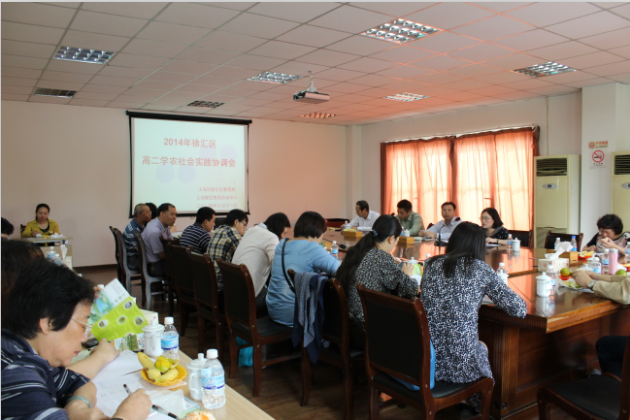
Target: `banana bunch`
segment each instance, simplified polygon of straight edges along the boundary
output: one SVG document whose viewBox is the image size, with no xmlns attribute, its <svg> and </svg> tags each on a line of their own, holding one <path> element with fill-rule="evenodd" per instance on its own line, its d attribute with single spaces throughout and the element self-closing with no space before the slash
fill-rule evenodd
<svg viewBox="0 0 630 420">
<path fill-rule="evenodd" d="M 155 362 L 145 354 L 141 352 L 138 353 L 138 358 L 145 371 L 148 378 L 154 382 L 159 382 L 157 383 L 172 381 L 178 377 L 178 370 L 176 367 L 176 363 L 172 364 L 168 359 L 160 355 Z"/>
</svg>

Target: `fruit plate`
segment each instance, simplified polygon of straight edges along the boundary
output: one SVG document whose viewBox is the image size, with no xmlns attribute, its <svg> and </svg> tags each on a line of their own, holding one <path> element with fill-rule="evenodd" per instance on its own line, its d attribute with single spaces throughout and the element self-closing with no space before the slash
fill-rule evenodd
<svg viewBox="0 0 630 420">
<path fill-rule="evenodd" d="M 155 382 L 149 379 L 146 373 L 146 369 L 142 369 L 141 374 L 142 378 L 146 381 L 152 384 L 157 386 L 166 387 L 174 385 L 178 383 L 185 377 L 186 377 L 187 373 L 186 369 L 182 365 L 177 365 L 178 374 L 177 378 L 171 381 L 159 382 Z"/>
</svg>

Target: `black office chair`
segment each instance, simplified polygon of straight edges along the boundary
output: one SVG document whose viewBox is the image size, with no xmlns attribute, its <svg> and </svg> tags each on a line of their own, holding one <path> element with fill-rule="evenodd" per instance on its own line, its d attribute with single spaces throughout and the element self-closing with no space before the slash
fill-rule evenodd
<svg viewBox="0 0 630 420">
<path fill-rule="evenodd" d="M 531 247 L 532 231 L 508 230 L 509 234 L 511 234 L 514 240 L 515 239 L 519 239 L 521 246 Z"/>
<path fill-rule="evenodd" d="M 554 245 L 556 238 L 560 238 L 561 242 L 571 242 L 572 236 L 576 236 L 577 248 L 579 250 L 581 250 L 581 246 L 583 237 L 583 233 L 577 234 L 572 234 L 560 233 L 552 232 L 551 230 L 547 232 L 545 239 L 544 246 L 545 249 L 554 249 Z"/>
</svg>

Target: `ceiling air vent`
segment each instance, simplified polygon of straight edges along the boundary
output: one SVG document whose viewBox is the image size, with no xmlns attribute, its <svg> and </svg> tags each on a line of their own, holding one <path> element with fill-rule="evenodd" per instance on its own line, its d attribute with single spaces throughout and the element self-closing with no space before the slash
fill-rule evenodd
<svg viewBox="0 0 630 420">
<path fill-rule="evenodd" d="M 536 162 L 536 176 L 568 176 L 568 164 L 566 158 L 550 158 L 548 159 L 538 159 Z"/>
<path fill-rule="evenodd" d="M 621 175 L 630 174 L 630 154 L 619 154 L 614 157 L 614 175 Z"/>
<path fill-rule="evenodd" d="M 44 96 L 49 96 L 65 98 L 72 98 L 76 93 L 76 91 L 56 89 L 42 88 L 37 87 L 33 95 Z"/>
</svg>

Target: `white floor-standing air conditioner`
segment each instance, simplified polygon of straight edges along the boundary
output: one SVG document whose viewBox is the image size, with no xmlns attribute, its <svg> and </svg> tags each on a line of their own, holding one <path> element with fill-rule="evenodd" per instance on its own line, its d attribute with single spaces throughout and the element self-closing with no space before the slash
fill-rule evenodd
<svg viewBox="0 0 630 420">
<path fill-rule="evenodd" d="M 546 235 L 549 230 L 560 233 L 579 233 L 580 179 L 580 155 L 555 155 L 553 156 L 543 156 L 535 157 L 534 210 L 534 243 L 536 247 L 543 247 Z"/>
<path fill-rule="evenodd" d="M 630 229 L 630 152 L 618 152 L 613 154 L 612 177 L 611 193 L 612 203 L 612 212 L 621 218 L 624 224 L 624 230 Z"/>
</svg>

